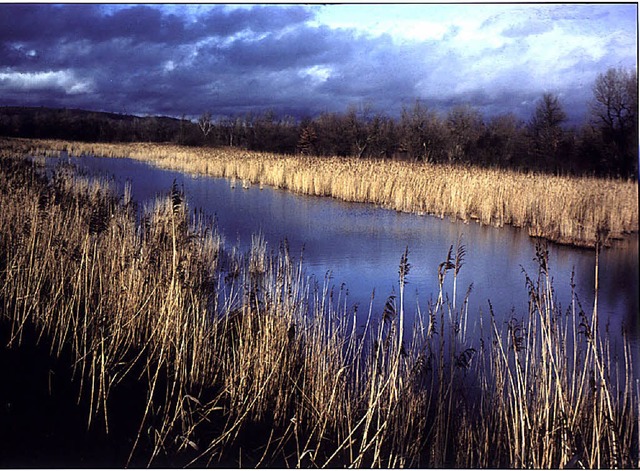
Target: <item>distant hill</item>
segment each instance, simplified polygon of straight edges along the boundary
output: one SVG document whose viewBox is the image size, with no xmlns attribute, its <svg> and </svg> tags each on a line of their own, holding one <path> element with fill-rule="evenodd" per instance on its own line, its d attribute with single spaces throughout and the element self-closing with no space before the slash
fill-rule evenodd
<svg viewBox="0 0 640 471">
<path fill-rule="evenodd" d="M 26 107 L 5 106 L 0 108 L 0 136 L 35 138 L 47 138 L 101 142 L 121 142 L 148 141 L 152 142 L 183 141 L 196 130 L 194 124 L 187 120 L 158 116 L 141 117 L 132 115 L 64 108 Z"/>
</svg>

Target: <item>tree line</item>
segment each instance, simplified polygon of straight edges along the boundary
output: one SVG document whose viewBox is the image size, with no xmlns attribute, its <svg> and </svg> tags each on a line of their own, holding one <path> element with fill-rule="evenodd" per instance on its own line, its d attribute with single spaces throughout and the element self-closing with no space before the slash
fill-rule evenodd
<svg viewBox="0 0 640 471">
<path fill-rule="evenodd" d="M 390 158 L 477 165 L 573 174 L 590 174 L 627 177 L 638 176 L 637 73 L 624 69 L 610 69 L 597 77 L 593 85 L 588 118 L 582 126 L 567 127 L 567 116 L 560 98 L 550 92 L 541 96 L 530 119 L 523 121 L 510 112 L 485 119 L 477 109 L 468 105 L 453 107 L 445 113 L 438 113 L 420 100 L 410 106 L 404 107 L 399 118 L 392 118 L 365 105 L 351 106 L 343 113 L 325 112 L 314 118 L 279 117 L 273 111 L 216 119 L 207 111 L 196 120 L 161 117 L 140 117 L 75 110 L 55 110 L 39 108 L 0 108 L 0 134 L 21 137 L 54 138 L 101 142 L 129 142 L 138 141 L 171 142 L 194 146 L 229 146 L 279 153 L 324 156 L 334 155 L 367 158 Z"/>
</svg>

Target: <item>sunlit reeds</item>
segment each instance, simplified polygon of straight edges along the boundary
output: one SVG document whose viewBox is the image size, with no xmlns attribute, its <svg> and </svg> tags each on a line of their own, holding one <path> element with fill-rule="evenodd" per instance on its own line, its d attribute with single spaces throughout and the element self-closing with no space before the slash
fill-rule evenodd
<svg viewBox="0 0 640 471">
<path fill-rule="evenodd" d="M 80 395 L 90 398 L 89 427 L 109 427 L 111 393 L 132 377 L 145 392 L 147 402 L 134 418 L 138 431 L 131 444 L 130 464 L 153 464 L 160 455 L 182 456 L 183 464 L 202 465 L 233 462 L 244 466 L 471 467 L 630 467 L 638 465 L 638 395 L 628 345 L 621 363 L 612 358 L 609 341 L 597 321 L 597 309 L 583 309 L 575 295 L 568 310 L 561 310 L 555 300 L 545 245 L 537 246 L 538 272 L 522 275 L 528 290 L 529 312 L 515 313 L 506 325 L 499 324 L 491 309 L 478 313 L 467 312 L 471 288 L 458 286 L 458 274 L 464 267 L 466 249 L 459 239 L 436 269 L 439 289 L 426 305 L 406 306 L 404 288 L 412 276 L 409 250 L 399 255 L 397 292 L 380 294 L 388 299 L 381 313 L 368 306 L 364 329 L 345 301 L 346 291 L 332 287 L 329 278 L 317 281 L 306 277 L 303 263 L 285 245 L 271 247 L 257 234 L 247 254 L 227 245 L 204 217 L 192 215 L 176 183 L 137 220 L 129 188 L 123 196 L 115 195 L 106 182 L 75 175 L 70 167 L 59 168 L 49 180 L 34 163 L 4 156 L 0 160 L 0 325 L 11 330 L 9 349 L 20 342 L 25 326 L 33 326 L 54 355 L 70 352 Z M 477 316 L 482 330 L 479 336 L 468 335 L 467 328 L 471 316 Z M 407 310 L 417 310 L 415 324 L 407 325 Z"/>
<path fill-rule="evenodd" d="M 60 150 L 76 156 L 86 154 L 115 157 L 129 157 L 150 162 L 158 166 L 187 172 L 242 180 L 245 187 L 251 183 L 271 186 L 309 195 L 328 196 L 347 201 L 371 203 L 400 211 L 454 218 L 465 221 L 474 220 L 487 225 L 511 225 L 527 229 L 530 235 L 573 245 L 594 247 L 598 231 L 605 228 L 613 239 L 638 230 L 638 181 L 582 177 L 568 177 L 465 166 L 370 159 L 287 156 L 246 151 L 235 148 L 212 149 L 183 147 L 167 144 L 88 144 L 73 142 L 11 139 L 4 142 L 3 147 L 39 155 L 56 155 Z"/>
</svg>

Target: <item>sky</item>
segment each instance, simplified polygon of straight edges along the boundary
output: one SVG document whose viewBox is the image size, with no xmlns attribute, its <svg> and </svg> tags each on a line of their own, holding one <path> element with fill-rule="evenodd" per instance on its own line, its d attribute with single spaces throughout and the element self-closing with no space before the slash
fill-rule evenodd
<svg viewBox="0 0 640 471">
<path fill-rule="evenodd" d="M 572 122 L 584 121 L 595 78 L 611 67 L 637 69 L 637 4 L 267 4 L 176 4 L 0 4 L 0 106 L 44 106 L 86 109 L 130 114 L 196 117 L 207 111 L 218 117 L 273 110 L 278 116 L 314 117 L 324 112 L 345 112 L 349 106 L 366 107 L 394 118 L 417 101 L 442 113 L 457 105 L 471 105 L 488 117 L 512 112 L 526 121 L 544 92 L 556 94 Z"/>
</svg>

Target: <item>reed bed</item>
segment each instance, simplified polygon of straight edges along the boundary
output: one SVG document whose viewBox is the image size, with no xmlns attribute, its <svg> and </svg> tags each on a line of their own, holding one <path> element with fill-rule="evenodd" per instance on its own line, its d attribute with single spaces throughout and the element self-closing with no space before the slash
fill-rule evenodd
<svg viewBox="0 0 640 471">
<path fill-rule="evenodd" d="M 182 147 L 169 144 L 91 144 L 72 142 L 12 139 L 3 141 L 3 147 L 25 153 L 55 155 L 63 151 L 71 155 L 87 154 L 114 157 L 128 157 L 150 162 L 157 166 L 196 174 L 242 180 L 245 184 L 267 185 L 309 195 L 333 197 L 345 201 L 371 203 L 399 211 L 434 215 L 498 226 L 509 225 L 526 228 L 531 236 L 542 237 L 555 242 L 594 248 L 599 232 L 605 231 L 613 238 L 620 238 L 629 233 L 638 231 L 638 180 L 561 176 L 465 166 L 368 159 L 289 156 L 245 151 L 234 148 L 215 149 Z"/>
<path fill-rule="evenodd" d="M 329 281 L 306 278 L 303 263 L 290 254 L 286 244 L 271 249 L 258 233 L 246 254 L 228 246 L 205 217 L 192 215 L 177 184 L 147 209 L 138 224 L 129 189 L 117 196 L 104 181 L 79 176 L 63 165 L 48 179 L 34 162 L 6 156 L 0 157 L 0 326 L 10 330 L 9 349 L 20 343 L 25 326 L 34 327 L 54 355 L 71 354 L 79 395 L 90 398 L 87 426 L 109 429 L 110 397 L 124 382 L 132 379 L 146 392 L 146 405 L 131 418 L 139 423 L 131 440 L 130 464 L 152 465 L 166 455 L 178 457 L 183 465 L 339 467 L 634 467 L 640 464 L 637 424 L 639 400 L 628 347 L 621 363 L 610 356 L 609 340 L 598 325 L 597 307 L 584 311 L 575 295 L 569 309 L 562 312 L 555 301 L 545 245 L 538 245 L 538 273 L 524 275 L 529 295 L 529 312 L 515 313 L 507 325 L 498 325 L 492 311 L 468 313 L 469 287 L 463 297 L 457 279 L 467 253 L 461 239 L 453 245 L 438 268 L 439 290 L 425 306 L 405 306 L 404 291 L 411 274 L 410 252 L 400 253 L 397 291 L 388 295 L 383 312 L 368 310 L 365 328 L 357 328 L 356 312 L 347 308 L 345 291 L 333 289 Z M 468 318 L 479 315 L 483 331 L 479 338 L 467 334 Z M 414 326 L 406 321 L 408 309 L 417 310 Z"/>
</svg>

